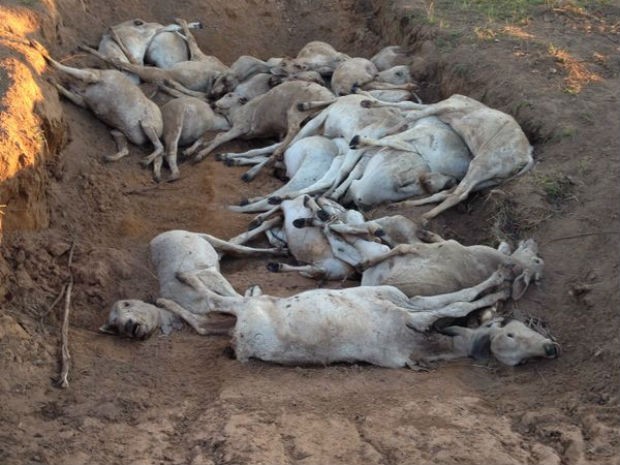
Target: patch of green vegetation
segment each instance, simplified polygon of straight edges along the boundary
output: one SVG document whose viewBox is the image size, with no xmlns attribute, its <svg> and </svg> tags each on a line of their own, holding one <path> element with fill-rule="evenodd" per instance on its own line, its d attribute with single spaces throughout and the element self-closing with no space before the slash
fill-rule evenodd
<svg viewBox="0 0 620 465">
<path fill-rule="evenodd" d="M 453 68 L 455 75 L 461 78 L 466 78 L 470 75 L 472 70 L 470 65 L 469 64 L 461 63 L 456 63 L 453 67 Z"/>
<path fill-rule="evenodd" d="M 520 102 L 516 103 L 514 107 L 513 112 L 514 115 L 518 115 L 521 110 L 524 109 L 533 109 L 534 105 L 530 102 L 526 100 L 521 100 Z"/>
<path fill-rule="evenodd" d="M 556 142 L 560 141 L 564 139 L 569 139 L 573 138 L 576 134 L 577 130 L 573 127 L 568 126 L 560 128 L 559 129 L 555 131 L 551 139 L 552 142 Z"/>
<path fill-rule="evenodd" d="M 595 121 L 594 117 L 591 113 L 587 112 L 583 112 L 578 115 L 578 116 L 580 120 L 581 121 L 585 124 L 592 125 L 594 125 Z"/>
<path fill-rule="evenodd" d="M 551 203 L 556 206 L 560 205 L 573 197 L 572 192 L 573 194 L 574 183 L 570 178 L 565 175 L 559 174 L 539 174 L 534 177 L 536 182 L 545 195 L 546 199 Z"/>
<path fill-rule="evenodd" d="M 433 14 L 438 15 L 442 8 L 453 8 L 456 6 L 465 11 L 477 13 L 485 18 L 489 22 L 509 22 L 518 23 L 527 20 L 531 15 L 536 7 L 545 6 L 549 8 L 556 8 L 571 7 L 582 8 L 587 10 L 610 4 L 610 0 L 511 0 L 460 0 L 459 2 L 453 1 L 444 1 L 437 4 L 433 1 Z"/>
<path fill-rule="evenodd" d="M 461 7 L 468 10 L 473 10 L 485 16 L 490 21 L 520 21 L 525 19 L 530 15 L 533 8 L 540 5 L 549 4 L 549 0 L 462 0 Z"/>
<path fill-rule="evenodd" d="M 580 176 L 582 177 L 588 174 L 592 171 L 592 156 L 583 156 L 579 161 L 578 167 Z"/>
<path fill-rule="evenodd" d="M 519 219 L 516 211 L 515 204 L 503 191 L 496 190 L 496 195 L 489 195 L 489 199 L 493 202 L 493 213 L 490 218 L 490 230 L 492 237 L 492 246 L 495 247 L 501 240 L 515 241 L 519 239 L 522 233 L 522 223 Z"/>
<path fill-rule="evenodd" d="M 448 51 L 455 48 L 462 42 L 462 38 L 463 34 L 458 31 L 452 31 L 444 33 L 437 36 L 435 43 L 440 50 L 444 51 Z"/>
</svg>

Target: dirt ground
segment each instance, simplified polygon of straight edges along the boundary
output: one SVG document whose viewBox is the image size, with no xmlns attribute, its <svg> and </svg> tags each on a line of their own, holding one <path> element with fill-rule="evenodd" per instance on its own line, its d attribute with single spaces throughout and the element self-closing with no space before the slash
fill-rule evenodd
<svg viewBox="0 0 620 465">
<path fill-rule="evenodd" d="M 5 464 L 336 464 L 456 463 L 461 464 L 620 464 L 620 451 L 619 170 L 620 10 L 619 2 L 511 2 L 541 4 L 512 16 L 483 9 L 492 2 L 325 0 L 108 1 L 104 9 L 91 0 L 9 0 L 0 4 L 0 219 L 2 227 L 0 279 L 0 463 Z M 229 168 L 211 159 L 196 165 L 182 163 L 179 182 L 157 185 L 137 162 L 147 149 L 132 147 L 130 156 L 117 163 L 103 164 L 100 157 L 115 150 L 107 129 L 86 111 L 60 100 L 44 77 L 53 75 L 26 39 L 38 38 L 54 56 L 75 66 L 96 64 L 76 51 L 79 43 L 96 44 L 107 26 L 135 17 L 167 23 L 178 17 L 201 20 L 211 27 L 196 33 L 203 49 L 229 63 L 244 53 L 264 58 L 294 54 L 305 42 L 321 38 L 348 54 L 368 57 L 388 43 L 405 45 L 416 58 L 412 70 L 422 86 L 422 99 L 432 102 L 458 92 L 516 116 L 534 145 L 537 164 L 530 173 L 493 191 L 482 192 L 432 222 L 433 230 L 469 244 L 535 237 L 546 264 L 544 280 L 506 310 L 543 317 L 563 347 L 561 358 L 512 368 L 463 360 L 442 364 L 429 373 L 382 369 L 370 366 L 283 367 L 256 361 L 244 365 L 226 356 L 226 337 L 200 337 L 187 330 L 138 342 L 97 334 L 113 302 L 120 298 L 157 298 L 157 284 L 147 251 L 148 241 L 161 231 L 180 228 L 229 237 L 244 231 L 250 218 L 225 209 L 245 196 L 271 191 L 279 183 L 266 172 L 249 185 L 239 179 L 242 169 Z M 222 270 L 239 291 L 256 282 L 270 294 L 287 295 L 318 286 L 316 282 L 293 275 L 276 275 L 265 272 L 266 259 L 225 259 Z M 69 277 L 68 259 L 73 243 L 69 388 L 59 389 L 52 383 L 58 372 L 59 340 L 64 300 L 53 304 Z M 226 145 L 231 151 L 259 145 L 259 141 Z M 406 209 L 400 212 L 415 217 L 425 210 Z M 356 283 L 329 283 L 333 288 Z"/>
</svg>

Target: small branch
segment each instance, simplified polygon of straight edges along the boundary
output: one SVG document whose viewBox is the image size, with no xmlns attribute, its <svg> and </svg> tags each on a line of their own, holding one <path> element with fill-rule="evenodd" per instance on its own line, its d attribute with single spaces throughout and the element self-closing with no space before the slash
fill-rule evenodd
<svg viewBox="0 0 620 465">
<path fill-rule="evenodd" d="M 69 316 L 70 312 L 71 295 L 73 284 L 73 277 L 71 269 L 75 245 L 75 241 L 70 248 L 68 263 L 69 275 L 68 283 L 66 285 L 64 313 L 61 334 L 61 368 L 59 376 L 56 382 L 56 385 L 61 388 L 67 388 L 69 384 L 68 381 L 68 376 L 70 365 L 70 361 L 71 357 L 69 352 L 68 345 Z"/>
<path fill-rule="evenodd" d="M 127 190 L 122 192 L 124 196 L 125 195 L 140 195 L 150 191 L 157 190 L 167 191 L 174 190 L 179 190 L 182 188 L 180 187 L 171 187 L 165 188 L 160 184 L 158 184 L 154 186 L 149 186 L 144 188 Z"/>
<path fill-rule="evenodd" d="M 583 233 L 579 234 L 553 238 L 547 241 L 543 242 L 543 245 L 554 242 L 573 239 L 591 236 L 606 235 L 616 235 L 620 234 L 620 231 L 605 231 L 603 232 L 599 232 Z"/>
<path fill-rule="evenodd" d="M 66 283 L 62 286 L 61 290 L 50 306 L 47 309 L 40 317 L 41 320 L 48 316 L 55 307 L 61 299 L 65 292 L 67 287 Z"/>
</svg>

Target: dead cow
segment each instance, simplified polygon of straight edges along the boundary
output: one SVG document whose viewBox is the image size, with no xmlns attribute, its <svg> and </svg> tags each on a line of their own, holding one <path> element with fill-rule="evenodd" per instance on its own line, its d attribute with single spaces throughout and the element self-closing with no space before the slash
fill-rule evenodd
<svg viewBox="0 0 620 465">
<path fill-rule="evenodd" d="M 61 94 L 78 106 L 89 109 L 102 121 L 113 128 L 111 134 L 117 145 L 118 150 L 116 154 L 103 156 L 106 161 L 116 161 L 129 154 L 127 139 L 137 145 L 142 145 L 149 141 L 155 148 L 148 158 L 157 158 L 163 151 L 163 146 L 160 141 L 163 130 L 163 122 L 161 112 L 158 106 L 146 97 L 140 89 L 126 76 L 117 70 L 79 69 L 63 65 L 51 58 L 47 52 L 40 44 L 32 42 L 33 46 L 39 50 L 50 65 L 71 81 L 71 91 L 58 84 L 54 84 Z"/>
<path fill-rule="evenodd" d="M 507 243 L 501 243 L 497 249 L 482 245 L 465 246 L 454 240 L 449 240 L 432 243 L 403 244 L 397 245 L 389 252 L 382 256 L 378 256 L 362 265 L 364 270 L 361 283 L 363 286 L 394 285 L 410 296 L 417 295 L 431 295 L 450 292 L 470 286 L 489 276 L 498 267 L 503 265 L 512 267 L 514 277 L 512 281 L 512 299 L 517 300 L 524 294 L 530 283 L 538 281 L 542 276 L 544 261 L 538 255 L 538 246 L 532 238 L 521 242 L 513 253 Z"/>
<path fill-rule="evenodd" d="M 194 312 L 206 311 L 206 301 L 200 296 L 190 290 L 175 278 L 178 272 L 190 273 L 205 283 L 211 291 L 219 295 L 240 296 L 220 273 L 219 262 L 221 254 L 234 254 L 247 256 L 257 254 L 278 254 L 282 252 L 278 249 L 256 249 L 239 245 L 242 241 L 247 240 L 248 232 L 226 242 L 204 233 L 196 233 L 178 230 L 172 230 L 158 235 L 150 243 L 151 258 L 156 269 L 160 287 L 160 296 L 173 300 Z M 106 323 L 99 329 L 103 332 L 141 339 L 149 337 L 160 328 L 166 334 L 170 332 L 178 322 L 176 318 L 165 310 L 138 300 L 118 300 L 113 306 Z"/>
<path fill-rule="evenodd" d="M 423 219 L 430 219 L 467 198 L 470 192 L 498 184 L 510 178 L 518 176 L 528 171 L 533 165 L 532 148 L 518 123 L 510 115 L 488 107 L 474 99 L 456 94 L 449 98 L 435 104 L 424 105 L 411 102 L 402 102 L 387 104 L 369 100 L 364 102 L 363 106 L 390 106 L 408 110 L 406 120 L 410 123 L 429 116 L 436 116 L 451 127 L 465 141 L 473 156 L 466 175 L 454 189 L 442 191 L 423 199 L 406 201 L 403 205 L 420 205 L 437 202 L 442 203 L 423 215 Z"/>
<path fill-rule="evenodd" d="M 351 142 L 351 146 L 378 145 L 381 149 L 369 161 L 360 177 L 352 181 L 344 198 L 344 203 L 353 202 L 361 209 L 367 209 L 385 202 L 400 201 L 404 199 L 440 191 L 455 184 L 463 178 L 467 171 L 471 158 L 471 154 L 462 139 L 447 125 L 435 117 L 426 117 L 418 120 L 404 133 L 384 137 L 378 140 L 365 137 L 354 138 Z"/>
<path fill-rule="evenodd" d="M 158 23 L 146 22 L 141 19 L 137 18 L 110 27 L 102 37 L 99 43 L 98 50 L 100 54 L 110 59 L 141 65 L 145 63 L 152 64 L 159 67 L 168 68 L 179 61 L 188 61 L 188 48 L 184 38 L 177 32 L 183 30 L 179 24 L 172 24 L 164 26 Z M 189 23 L 188 28 L 198 28 L 203 27 L 199 22 Z"/>
<path fill-rule="evenodd" d="M 476 286 L 447 295 L 409 298 L 396 288 L 390 286 L 360 287 L 341 290 L 315 289 L 286 298 L 281 298 L 264 295 L 244 297 L 236 296 L 222 296 L 212 291 L 195 275 L 180 273 L 176 276 L 206 302 L 207 310 L 199 314 L 191 312 L 171 300 L 159 299 L 157 303 L 181 317 L 201 335 L 210 332 L 203 324 L 210 311 L 231 314 L 237 317 L 232 341 L 237 359 L 244 362 L 252 358 L 284 364 L 326 364 L 338 362 L 365 362 L 388 368 L 415 367 L 415 359 L 421 356 L 420 348 L 424 345 L 425 335 L 439 319 L 464 317 L 474 310 L 490 305 L 506 293 L 497 289 L 505 279 L 501 268 L 489 278 Z M 515 366 L 531 356 L 555 358 L 558 354 L 557 344 L 526 327 L 519 328 L 519 339 L 513 339 L 515 329 L 513 325 L 504 332 L 499 328 L 484 328 L 468 336 L 452 331 L 460 336 L 462 346 L 468 340 L 473 355 L 477 347 L 489 340 L 488 349 L 502 362 Z M 512 344 L 500 343 L 503 338 L 511 338 Z M 480 294 L 488 291 L 492 292 L 479 299 Z"/>
<path fill-rule="evenodd" d="M 174 96 L 187 95 L 206 99 L 211 90 L 213 84 L 219 75 L 229 69 L 216 57 L 204 54 L 198 46 L 195 39 L 189 29 L 189 25 L 185 20 L 177 19 L 180 25 L 175 27 L 182 29 L 187 44 L 189 59 L 172 64 L 167 68 L 160 68 L 156 66 L 144 66 L 115 58 L 110 58 L 87 46 L 80 46 L 82 50 L 86 51 L 120 70 L 137 75 L 143 81 L 155 84 L 161 89 Z"/>
<path fill-rule="evenodd" d="M 415 90 L 417 86 L 413 82 L 408 69 L 406 66 L 400 66 L 379 72 L 374 63 L 367 59 L 363 58 L 351 58 L 339 64 L 334 71 L 331 81 L 331 87 L 334 93 L 338 96 L 346 95 L 354 92 L 359 88 L 363 90 L 406 90 L 410 91 Z"/>
<path fill-rule="evenodd" d="M 164 154 L 171 173 L 169 180 L 174 182 L 180 175 L 177 163 L 177 157 L 178 147 L 192 145 L 184 151 L 184 155 L 191 155 L 202 143 L 203 137 L 207 131 L 218 131 L 230 129 L 229 122 L 223 117 L 213 112 L 209 104 L 202 100 L 187 96 L 171 100 L 161 107 L 164 128 L 163 137 L 165 148 Z M 154 177 L 158 182 L 161 178 L 162 154 L 155 157 L 148 157 L 143 160 L 143 165 L 154 164 Z"/>
<path fill-rule="evenodd" d="M 236 138 L 277 137 L 282 137 L 288 133 L 296 133 L 297 129 L 306 116 L 297 109 L 297 104 L 304 101 L 313 100 L 333 100 L 333 94 L 326 88 L 318 84 L 299 81 L 290 81 L 277 86 L 266 93 L 255 98 L 248 102 L 241 97 L 237 101 L 231 99 L 224 102 L 220 100 L 217 107 L 218 111 L 226 116 L 231 123 L 231 130 L 218 134 L 209 145 L 197 154 L 194 160 L 199 161 L 203 159 L 216 148 L 223 144 Z"/>
</svg>

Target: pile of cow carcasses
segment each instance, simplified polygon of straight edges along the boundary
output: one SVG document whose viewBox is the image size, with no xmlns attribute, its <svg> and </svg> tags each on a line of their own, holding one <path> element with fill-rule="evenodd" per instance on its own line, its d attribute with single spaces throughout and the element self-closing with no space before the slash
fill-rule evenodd
<svg viewBox="0 0 620 465">
<path fill-rule="evenodd" d="M 143 339 L 158 330 L 168 332 L 182 319 L 202 334 L 210 334 L 209 313 L 229 313 L 237 316 L 232 332 L 238 360 L 254 358 L 286 364 L 364 361 L 386 367 L 414 366 L 421 361 L 466 354 L 480 359 L 492 355 L 505 364 L 516 365 L 531 357 L 558 357 L 558 344 L 518 321 L 504 319 L 492 309 L 499 302 L 519 299 L 542 274 L 543 264 L 534 240 L 523 240 L 514 250 L 504 242 L 497 249 L 483 245 L 467 246 L 441 237 L 425 227 L 427 222 L 468 197 L 471 192 L 497 185 L 529 170 L 533 166 L 532 148 L 517 122 L 510 116 L 463 95 L 453 95 L 437 103 L 423 104 L 415 93 L 417 86 L 410 76 L 411 56 L 399 46 L 384 47 L 370 58 L 352 57 L 319 40 L 306 44 L 295 57 L 258 58 L 242 55 L 230 67 L 201 51 L 191 31 L 198 23 L 159 24 L 133 20 L 110 27 L 97 49 L 83 48 L 111 65 L 109 69 L 77 69 L 58 63 L 39 47 L 66 85 L 56 84 L 60 92 L 74 103 L 89 109 L 110 128 L 119 150 L 104 157 L 111 162 L 129 154 L 127 142 L 153 145 L 153 151 L 143 159 L 144 166 L 153 165 L 155 180 L 160 181 L 165 159 L 172 181 L 182 176 L 177 164 L 179 146 L 190 162 L 198 162 L 218 150 L 217 157 L 227 164 L 252 166 L 242 178 L 250 182 L 263 167 L 275 167 L 286 173 L 287 182 L 274 192 L 245 199 L 231 210 L 257 214 L 249 223 L 249 231 L 225 241 L 209 234 L 174 230 L 159 235 L 151 241 L 151 255 L 158 272 L 161 297 L 155 305 L 136 300 L 116 302 L 102 330 Z M 257 286 L 240 295 L 220 272 L 219 261 L 223 255 L 261 255 L 290 255 L 296 262 L 271 262 L 268 267 L 273 272 L 295 271 L 319 280 L 361 279 L 361 286 L 343 289 L 314 289 L 286 298 L 264 296 Z M 408 206 L 437 205 L 420 216 L 421 222 L 399 215 L 368 219 L 362 212 L 378 205 L 399 202 Z M 221 153 L 222 144 L 237 139 L 272 138 L 278 142 L 242 153 Z M 454 338 L 454 350 L 448 354 L 424 354 L 420 342 L 427 334 Z M 160 107 L 148 98 L 136 83 L 150 82 L 171 99 Z M 258 249 L 245 244 L 264 235 L 271 247 Z M 203 140 L 206 132 L 218 131 L 211 140 Z"/>
</svg>

